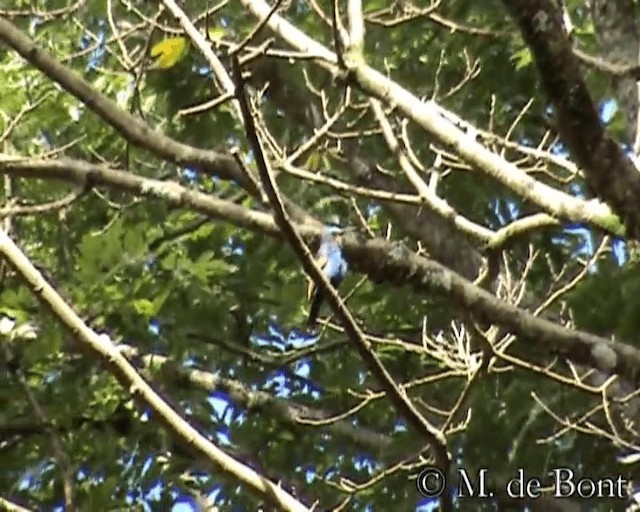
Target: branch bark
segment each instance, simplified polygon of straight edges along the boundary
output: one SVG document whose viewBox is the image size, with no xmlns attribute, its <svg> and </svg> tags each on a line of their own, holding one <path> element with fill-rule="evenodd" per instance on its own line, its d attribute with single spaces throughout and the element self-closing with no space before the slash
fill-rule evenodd
<svg viewBox="0 0 640 512">
<path fill-rule="evenodd" d="M 375 282 L 387 282 L 397 286 L 408 285 L 419 293 L 440 293 L 451 298 L 457 306 L 474 312 L 491 323 L 503 326 L 521 338 L 537 344 L 549 353 L 566 357 L 578 363 L 602 370 L 608 374 L 617 373 L 633 384 L 640 383 L 640 351 L 630 344 L 610 341 L 606 338 L 566 328 L 508 304 L 437 262 L 415 254 L 401 243 L 393 243 L 379 238 L 367 240 L 355 234 L 349 234 L 345 239 L 344 251 L 351 268 L 366 274 Z M 83 184 L 88 180 L 95 185 L 102 185 L 135 194 L 162 199 L 173 206 L 192 209 L 213 218 L 228 221 L 238 226 L 262 232 L 270 236 L 282 236 L 271 214 L 249 209 L 181 186 L 175 183 L 150 179 L 98 165 L 71 159 L 49 160 L 21 160 L 0 160 L 0 172 L 34 178 L 57 179 Z M 300 224 L 295 227 L 307 241 L 317 240 L 320 234 L 319 227 Z"/>
<path fill-rule="evenodd" d="M 136 371 L 108 337 L 99 335 L 88 327 L 47 281 L 2 229 L 0 232 L 0 253 L 20 275 L 32 292 L 82 346 L 98 357 L 118 379 L 123 387 L 129 391 L 132 396 L 142 399 L 162 421 L 167 429 L 176 437 L 201 454 L 216 467 L 244 484 L 254 493 L 284 510 L 300 512 L 309 510 L 305 506 L 285 491 L 250 468 L 234 459 L 204 437 L 169 406 Z"/>
<path fill-rule="evenodd" d="M 533 52 L 542 85 L 553 105 L 558 130 L 572 157 L 582 169 L 589 184 L 597 195 L 606 201 L 621 218 L 627 230 L 627 235 L 636 239 L 640 238 L 640 175 L 630 159 L 625 156 L 618 142 L 606 133 L 586 84 L 582 76 L 579 62 L 573 51 L 570 39 L 562 25 L 562 14 L 552 0 L 503 0 L 505 7 L 519 27 L 525 40 Z"/>
<path fill-rule="evenodd" d="M 308 273 L 323 292 L 332 308 L 342 323 L 346 334 L 353 343 L 362 360 L 386 392 L 388 399 L 407 423 L 429 445 L 436 464 L 447 476 L 451 467 L 444 434 L 427 420 L 415 407 L 405 391 L 400 389 L 373 349 L 335 289 L 314 260 L 313 256 L 287 215 L 279 192 L 256 131 L 245 90 L 245 86 L 239 62 L 236 57 L 233 62 L 236 93 L 242 112 L 246 130 L 256 161 L 263 186 L 273 208 L 275 221 Z M 450 493 L 445 492 L 441 498 L 441 509 L 445 512 L 453 511 Z"/>
<path fill-rule="evenodd" d="M 444 146 L 451 149 L 468 163 L 510 189 L 523 198 L 532 202 L 554 217 L 575 222 L 587 222 L 619 235 L 623 233 L 623 227 L 609 206 L 597 200 L 586 201 L 568 194 L 535 179 L 484 146 L 458 128 L 450 119 L 457 117 L 433 101 L 422 102 L 413 94 L 360 60 L 349 60 L 348 78 L 363 91 L 393 107 L 397 107 L 403 114 L 432 135 Z M 282 40 L 295 49 L 317 56 L 316 62 L 336 75 L 342 73 L 335 54 L 275 13 L 267 22 L 267 27 Z M 265 0 L 240 0 L 247 10 L 260 20 L 264 20 L 271 10 Z M 640 236 L 640 227 L 636 236 Z"/>
</svg>

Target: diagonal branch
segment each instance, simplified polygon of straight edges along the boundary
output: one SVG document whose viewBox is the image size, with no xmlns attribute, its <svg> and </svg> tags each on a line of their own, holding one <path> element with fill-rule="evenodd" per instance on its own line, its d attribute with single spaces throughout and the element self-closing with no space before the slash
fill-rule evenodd
<svg viewBox="0 0 640 512">
<path fill-rule="evenodd" d="M 235 181 L 257 198 L 260 194 L 238 165 L 233 157 L 217 151 L 200 149 L 181 143 L 154 130 L 137 117 L 119 108 L 115 102 L 97 91 L 77 74 L 56 60 L 7 20 L 0 18 L 0 39 L 4 41 L 28 61 L 78 99 L 108 123 L 129 142 L 144 148 L 165 159 L 180 165 L 189 166 L 217 175 L 221 178 Z"/>
<path fill-rule="evenodd" d="M 376 119 L 381 128 L 385 141 L 391 152 L 395 155 L 402 170 L 416 190 L 419 196 L 426 204 L 430 208 L 445 218 L 451 219 L 457 228 L 461 231 L 482 240 L 488 241 L 492 239 L 494 233 L 489 229 L 468 219 L 454 210 L 445 200 L 437 196 L 436 192 L 426 184 L 404 153 L 398 141 L 395 137 L 389 120 L 383 110 L 379 101 L 372 98 L 369 102 Z"/>
<path fill-rule="evenodd" d="M 539 345 L 546 352 L 566 357 L 577 363 L 620 375 L 632 383 L 640 383 L 640 351 L 631 344 L 617 342 L 579 330 L 573 330 L 535 316 L 524 310 L 503 301 L 437 262 L 410 251 L 405 245 L 378 238 L 368 240 L 352 234 L 345 238 L 344 250 L 351 267 L 367 275 L 375 282 L 387 282 L 396 286 L 407 285 L 419 293 L 439 293 L 452 299 L 456 305 L 480 315 L 491 323 L 505 327 L 512 333 Z M 101 185 L 133 194 L 161 199 L 175 207 L 191 209 L 215 219 L 220 219 L 241 227 L 278 237 L 283 236 L 272 215 L 243 207 L 232 202 L 219 199 L 204 193 L 190 190 L 175 183 L 145 178 L 99 165 L 71 159 L 47 160 L 0 160 L 0 172 L 30 178 L 58 179 L 83 185 L 87 180 L 94 185 Z M 309 242 L 320 237 L 319 227 L 299 223 L 295 228 Z"/>
<path fill-rule="evenodd" d="M 254 493 L 284 510 L 300 512 L 309 510 L 288 493 L 247 466 L 234 459 L 204 437 L 169 406 L 136 371 L 109 338 L 103 335 L 99 335 L 87 326 L 83 321 L 61 297 L 3 230 L 0 230 L 0 254 L 7 259 L 30 288 L 32 292 L 81 345 L 98 357 L 119 380 L 122 386 L 130 392 L 132 396 L 142 399 L 162 421 L 167 429 L 178 439 L 188 446 L 192 447 L 223 472 L 246 485 Z"/>
<path fill-rule="evenodd" d="M 334 288 L 317 265 L 308 248 L 287 215 L 274 179 L 257 134 L 246 95 L 244 82 L 239 62 L 235 57 L 233 63 L 234 78 L 237 85 L 237 96 L 241 107 L 248 139 L 249 139 L 265 191 L 272 205 L 275 221 L 301 261 L 305 269 L 323 291 L 336 315 L 342 321 L 345 332 L 353 342 L 363 361 L 385 390 L 391 402 L 406 421 L 411 425 L 433 450 L 436 464 L 447 476 L 450 463 L 444 435 L 424 418 L 414 406 L 407 395 L 397 385 L 374 351 Z M 446 497 L 442 501 L 442 509 L 446 511 L 453 510 L 449 495 L 445 493 Z"/>
<path fill-rule="evenodd" d="M 243 407 L 250 411 L 262 411 L 292 427 L 304 426 L 312 422 L 324 421 L 336 415 L 332 412 L 310 407 L 302 403 L 278 398 L 267 392 L 248 388 L 243 382 L 223 377 L 211 372 L 195 368 L 185 368 L 178 365 L 166 356 L 154 353 L 145 353 L 132 346 L 119 344 L 118 349 L 129 359 L 139 360 L 146 369 L 160 372 L 170 380 L 183 386 L 185 382 L 208 392 L 223 391 L 228 394 L 234 403 Z M 347 442 L 371 451 L 379 455 L 392 444 L 392 437 L 363 426 L 354 427 L 349 420 L 340 420 L 323 425 L 322 429 Z"/>
<path fill-rule="evenodd" d="M 481 144 L 454 124 L 450 119 L 457 117 L 432 100 L 424 102 L 389 78 L 365 64 L 361 59 L 348 60 L 348 79 L 365 92 L 396 108 L 419 126 L 432 135 L 444 146 L 452 149 L 466 162 L 555 217 L 576 222 L 588 222 L 610 232 L 621 234 L 623 229 L 619 220 L 607 205 L 597 200 L 586 201 L 568 194 L 535 179 Z M 269 29 L 290 46 L 298 50 L 318 55 L 317 63 L 335 74 L 339 74 L 338 60 L 335 54 L 275 13 L 267 22 Z M 261 21 L 271 12 L 265 0 L 239 0 L 249 11 Z"/>
<path fill-rule="evenodd" d="M 598 196 L 605 200 L 623 220 L 630 237 L 640 238 L 640 175 L 630 159 L 626 157 L 617 141 L 607 134 L 580 70 L 580 64 L 573 51 L 570 39 L 562 24 L 562 14 L 552 0 L 503 0 L 504 6 L 519 26 L 525 40 L 534 54 L 541 82 L 554 108 L 558 130 L 572 157 L 582 169 L 589 184 Z"/>
<path fill-rule="evenodd" d="M 232 94 L 234 90 L 234 84 L 219 58 L 218 58 L 201 32 L 199 32 L 186 14 L 174 0 L 162 0 L 162 2 L 178 21 L 190 39 L 200 51 L 202 53 L 222 87 L 222 92 L 226 94 Z M 234 110 L 238 120 L 242 120 L 241 112 L 237 100 L 233 99 L 232 102 Z"/>
<path fill-rule="evenodd" d="M 23 507 L 19 505 L 4 498 L 0 497 L 0 505 L 2 509 L 8 512 L 31 512 L 31 510 Z"/>
</svg>

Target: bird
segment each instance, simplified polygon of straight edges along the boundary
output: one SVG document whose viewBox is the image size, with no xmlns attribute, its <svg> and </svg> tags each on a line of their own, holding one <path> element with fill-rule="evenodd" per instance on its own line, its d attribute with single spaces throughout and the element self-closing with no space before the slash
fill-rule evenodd
<svg viewBox="0 0 640 512">
<path fill-rule="evenodd" d="M 321 237 L 320 246 L 316 255 L 316 262 L 333 287 L 337 289 L 346 275 L 348 267 L 347 263 L 343 256 L 342 245 L 344 230 L 340 227 L 336 225 L 329 225 L 325 229 Z M 307 324 L 307 328 L 314 333 L 317 325 L 317 320 L 324 297 L 322 290 L 316 286 L 315 282 L 311 279 L 307 292 L 307 299 L 311 302 Z"/>
</svg>

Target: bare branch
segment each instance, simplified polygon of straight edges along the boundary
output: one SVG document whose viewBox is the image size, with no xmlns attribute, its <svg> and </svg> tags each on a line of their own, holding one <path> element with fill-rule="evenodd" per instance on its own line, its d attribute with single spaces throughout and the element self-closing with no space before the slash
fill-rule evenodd
<svg viewBox="0 0 640 512">
<path fill-rule="evenodd" d="M 432 448 L 436 464 L 444 473 L 448 475 L 450 462 L 446 446 L 446 440 L 442 432 L 432 425 L 419 413 L 405 393 L 401 391 L 374 351 L 336 291 L 318 266 L 308 248 L 287 215 L 257 135 L 245 93 L 241 69 L 238 60 L 234 59 L 234 78 L 237 84 L 237 93 L 244 118 L 246 132 L 254 153 L 263 185 L 273 208 L 275 220 L 301 261 L 303 266 L 327 297 L 328 301 L 338 318 L 342 321 L 345 331 L 356 347 L 362 359 L 386 391 L 390 400 L 404 418 L 425 440 Z M 452 511 L 451 496 L 445 492 L 446 497 L 442 497 L 441 506 L 445 512 Z"/>
<path fill-rule="evenodd" d="M 453 220 L 454 224 L 462 231 L 484 242 L 488 242 L 492 239 L 494 234 L 491 230 L 473 222 L 456 212 L 446 201 L 442 199 L 430 188 L 427 185 L 415 169 L 403 151 L 394 135 L 390 124 L 380 105 L 379 100 L 371 99 L 370 103 L 376 118 L 381 127 L 386 142 L 391 152 L 395 154 L 401 168 L 418 193 L 420 198 L 425 202 L 427 206 L 443 217 Z"/>
<path fill-rule="evenodd" d="M 415 96 L 381 73 L 371 68 L 362 62 L 350 61 L 350 76 L 362 90 L 400 109 L 402 113 L 435 137 L 443 146 L 452 148 L 467 162 L 520 195 L 537 205 L 553 216 L 567 220 L 588 222 L 619 234 L 623 228 L 607 205 L 596 200 L 585 201 L 565 193 L 532 178 L 512 163 L 504 160 L 455 126 L 451 119 L 458 117 L 432 101 L 422 102 Z M 293 48 L 322 56 L 323 60 L 317 62 L 332 73 L 340 73 L 336 55 L 276 14 L 272 16 L 268 23 L 269 28 Z M 271 10 L 264 0 L 241 0 L 242 4 L 258 19 L 263 19 Z"/>
<path fill-rule="evenodd" d="M 640 206 L 637 200 L 640 195 L 640 175 L 632 161 L 625 156 L 617 141 L 607 134 L 580 70 L 580 64 L 573 52 L 570 39 L 563 27 L 561 12 L 552 0 L 509 0 L 502 3 L 519 26 L 524 38 L 534 54 L 541 82 L 554 107 L 558 130 L 577 164 L 582 168 L 588 182 L 597 195 L 610 204 L 622 220 L 631 238 L 640 238 Z"/>
<path fill-rule="evenodd" d="M 190 39 L 199 50 L 205 58 L 222 87 L 222 94 L 231 94 L 234 90 L 234 85 L 229 75 L 221 62 L 215 54 L 202 33 L 198 31 L 189 18 L 174 0 L 162 0 L 163 3 L 178 21 Z M 242 119 L 237 100 L 232 100 L 233 107 L 238 120 Z"/>
<path fill-rule="evenodd" d="M 69 194 L 63 198 L 43 204 L 31 205 L 14 205 L 10 204 L 0 209 L 0 218 L 11 216 L 22 216 L 46 213 L 59 210 L 68 206 L 84 195 L 85 191 L 83 188 Z"/>
</svg>

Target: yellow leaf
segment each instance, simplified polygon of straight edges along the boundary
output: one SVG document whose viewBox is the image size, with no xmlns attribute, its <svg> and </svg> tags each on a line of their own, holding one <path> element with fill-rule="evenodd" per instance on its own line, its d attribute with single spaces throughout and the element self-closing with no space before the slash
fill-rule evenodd
<svg viewBox="0 0 640 512">
<path fill-rule="evenodd" d="M 208 29 L 207 33 L 209 40 L 214 41 L 218 41 L 222 39 L 226 32 L 226 29 L 222 27 L 215 27 L 217 28 L 212 28 Z"/>
<path fill-rule="evenodd" d="M 183 37 L 176 37 L 166 39 L 154 45 L 149 53 L 153 57 L 157 57 L 156 62 L 156 67 L 160 69 L 167 69 L 173 67 L 181 58 L 186 53 L 187 45 L 187 40 Z"/>
</svg>

